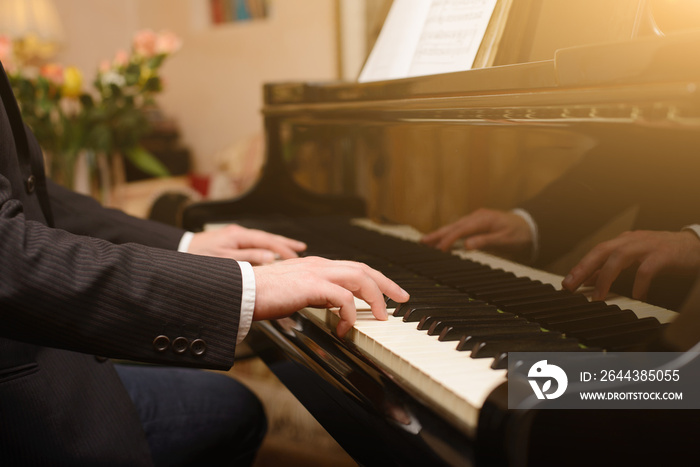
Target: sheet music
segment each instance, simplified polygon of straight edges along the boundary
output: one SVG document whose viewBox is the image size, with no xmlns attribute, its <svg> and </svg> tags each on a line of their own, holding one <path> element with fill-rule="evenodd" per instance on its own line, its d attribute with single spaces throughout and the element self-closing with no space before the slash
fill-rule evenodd
<svg viewBox="0 0 700 467">
<path fill-rule="evenodd" d="M 358 79 L 359 82 L 365 82 L 467 70 L 471 68 L 498 0 L 395 0 L 388 15 L 375 45 Z"/>
</svg>

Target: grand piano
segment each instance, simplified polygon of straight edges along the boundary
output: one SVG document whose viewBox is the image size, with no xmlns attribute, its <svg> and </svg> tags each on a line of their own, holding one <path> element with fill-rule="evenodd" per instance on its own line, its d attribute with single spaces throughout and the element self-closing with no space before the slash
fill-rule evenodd
<svg viewBox="0 0 700 467">
<path fill-rule="evenodd" d="M 645 350 L 677 313 L 617 295 L 604 303 L 591 303 L 585 293 L 570 294 L 560 290 L 561 277 L 479 252 L 440 253 L 415 242 L 419 235 L 482 205 L 507 208 L 536 192 L 582 156 L 589 147 L 606 138 L 622 138 L 630 145 L 645 145 L 650 134 L 689 134 L 700 130 L 700 32 L 640 33 L 638 20 L 631 38 L 557 49 L 552 59 L 505 64 L 462 72 L 370 83 L 274 83 L 263 86 L 267 155 L 260 179 L 250 191 L 235 199 L 197 203 L 184 208 L 183 226 L 196 231 L 220 223 L 236 222 L 306 240 L 310 254 L 363 261 L 391 276 L 412 294 L 412 307 L 398 306 L 386 324 L 362 315 L 346 339 L 334 336 L 335 314 L 325 310 L 302 310 L 286 320 L 254 323 L 247 343 L 349 454 L 361 465 L 624 465 L 694 464 L 700 417 L 695 411 L 663 410 L 541 410 L 515 411 L 507 409 L 507 363 L 509 351 Z M 439 309 L 464 309 L 477 306 L 466 327 L 440 321 Z M 494 323 L 493 309 L 505 311 L 510 322 Z"/>
</svg>

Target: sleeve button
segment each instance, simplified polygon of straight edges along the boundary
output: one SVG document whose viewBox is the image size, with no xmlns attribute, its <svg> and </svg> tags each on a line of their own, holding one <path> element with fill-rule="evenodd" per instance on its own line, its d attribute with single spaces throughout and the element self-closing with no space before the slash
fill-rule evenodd
<svg viewBox="0 0 700 467">
<path fill-rule="evenodd" d="M 25 187 L 28 194 L 32 194 L 35 190 L 36 186 L 36 179 L 34 175 L 30 175 L 26 180 L 25 183 Z"/>
<path fill-rule="evenodd" d="M 191 342 L 190 348 L 191 352 L 196 356 L 200 356 L 204 354 L 206 350 L 206 344 L 204 340 L 200 339 L 196 339 Z"/>
<path fill-rule="evenodd" d="M 156 351 L 161 352 L 167 350 L 170 344 L 170 340 L 167 336 L 163 335 L 158 335 L 153 341 L 153 346 Z"/>
<path fill-rule="evenodd" d="M 188 341 L 185 337 L 178 337 L 173 340 L 172 347 L 174 352 L 180 354 L 184 353 L 188 347 L 189 342 Z"/>
</svg>

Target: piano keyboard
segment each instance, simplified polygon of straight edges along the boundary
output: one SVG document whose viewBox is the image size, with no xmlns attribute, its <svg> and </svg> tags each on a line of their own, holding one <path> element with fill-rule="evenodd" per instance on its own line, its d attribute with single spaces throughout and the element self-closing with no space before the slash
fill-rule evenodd
<svg viewBox="0 0 700 467">
<path fill-rule="evenodd" d="M 673 320 L 677 313 L 624 297 L 614 296 L 604 302 L 590 302 L 587 292 L 572 294 L 560 289 L 562 277 L 515 263 L 478 251 L 457 251 L 452 256 L 419 244 L 420 233 L 407 226 L 381 226 L 365 219 L 337 222 L 325 218 L 275 221 L 249 225 L 305 241 L 309 247 L 308 254 L 331 258 L 363 261 L 386 274 L 412 295 L 408 304 L 389 309 L 389 321 L 376 321 L 365 303 L 357 299 L 358 320 L 345 339 L 419 399 L 423 400 L 470 435 L 475 435 L 480 410 L 490 393 L 506 381 L 507 351 L 542 351 L 629 350 L 653 337 L 664 324 Z M 330 310 L 306 309 L 299 312 L 324 328 L 335 329 L 338 317 Z"/>
</svg>

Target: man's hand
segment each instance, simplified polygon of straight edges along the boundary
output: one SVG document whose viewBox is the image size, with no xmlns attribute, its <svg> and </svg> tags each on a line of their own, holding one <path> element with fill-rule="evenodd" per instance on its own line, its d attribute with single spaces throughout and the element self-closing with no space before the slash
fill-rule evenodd
<svg viewBox="0 0 700 467">
<path fill-rule="evenodd" d="M 195 234 L 190 244 L 188 251 L 190 253 L 208 256 L 215 256 L 229 258 L 242 261 L 247 261 L 253 264 L 266 264 L 271 263 L 276 259 L 289 259 L 298 257 L 298 252 L 306 250 L 306 245 L 302 242 L 281 236 L 254 229 L 249 229 L 236 225 L 230 225 L 219 229 L 202 232 Z"/>
<path fill-rule="evenodd" d="M 397 302 L 406 302 L 410 296 L 396 284 L 377 271 L 364 264 L 350 261 L 333 261 L 316 257 L 308 257 L 284 261 L 271 265 L 255 267 L 256 293 L 254 312 L 254 320 L 276 319 L 287 316 L 306 307 L 327 308 L 339 308 L 340 321 L 337 327 L 337 333 L 341 338 L 350 330 L 356 319 L 356 310 L 353 295 L 370 304 L 373 315 L 380 320 L 387 320 L 385 295 Z"/>
<path fill-rule="evenodd" d="M 583 284 L 595 285 L 593 300 L 604 300 L 612 284 L 622 271 L 630 267 L 637 266 L 632 295 L 634 299 L 642 300 L 646 298 L 652 279 L 658 275 L 666 273 L 696 274 L 700 268 L 700 239 L 692 232 L 631 231 L 623 233 L 614 239 L 599 244 L 583 257 L 562 282 L 564 288 L 573 291 Z"/>
<path fill-rule="evenodd" d="M 514 213 L 489 209 L 478 209 L 470 214 L 423 237 L 421 242 L 445 251 L 449 250 L 457 239 L 464 238 L 464 245 L 466 249 L 482 249 L 505 253 L 512 257 L 524 257 L 532 249 L 532 233 L 528 224 L 522 217 Z"/>
</svg>

